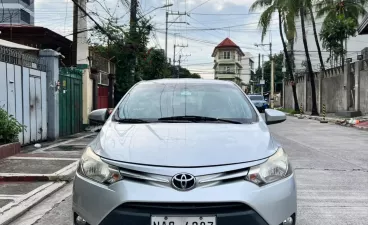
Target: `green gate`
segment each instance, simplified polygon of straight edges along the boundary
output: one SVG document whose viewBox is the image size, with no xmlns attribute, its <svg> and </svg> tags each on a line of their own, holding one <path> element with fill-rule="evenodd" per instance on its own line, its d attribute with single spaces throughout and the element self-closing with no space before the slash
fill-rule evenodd
<svg viewBox="0 0 368 225">
<path fill-rule="evenodd" d="M 59 123 L 60 129 L 59 127 L 60 136 L 64 136 L 74 134 L 82 131 L 83 123 L 82 114 L 83 116 L 82 89 L 82 84 L 83 70 L 74 68 L 66 68 L 64 67 L 60 69 L 59 80 L 60 78 L 59 103 L 59 110 L 60 116 Z"/>
</svg>

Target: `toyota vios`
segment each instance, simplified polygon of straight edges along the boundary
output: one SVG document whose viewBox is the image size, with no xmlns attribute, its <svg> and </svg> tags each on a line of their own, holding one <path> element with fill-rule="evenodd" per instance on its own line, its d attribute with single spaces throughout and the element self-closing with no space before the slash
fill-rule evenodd
<svg viewBox="0 0 368 225">
<path fill-rule="evenodd" d="M 265 110 L 264 120 L 245 94 L 235 83 L 227 81 L 192 79 L 165 79 L 140 82 L 130 89 L 111 113 L 106 109 L 95 110 L 89 115 L 90 121 L 104 123 L 98 135 L 87 147 L 80 161 L 74 182 L 73 193 L 73 212 L 75 225 L 250 225 L 294 225 L 297 211 L 295 178 L 287 154 L 270 133 L 267 124 L 279 123 L 286 119 L 284 113 L 270 109 Z"/>
</svg>

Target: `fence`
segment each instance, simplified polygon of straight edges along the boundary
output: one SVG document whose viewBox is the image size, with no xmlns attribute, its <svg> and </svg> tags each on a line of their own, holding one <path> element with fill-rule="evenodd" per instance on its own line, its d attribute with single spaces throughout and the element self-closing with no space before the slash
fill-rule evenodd
<svg viewBox="0 0 368 225">
<path fill-rule="evenodd" d="M 350 110 L 353 111 L 358 109 L 363 113 L 368 113 L 368 60 L 362 60 L 345 65 L 344 71 L 341 67 L 332 68 L 326 70 L 324 75 L 317 73 L 314 74 L 316 90 L 318 111 L 321 111 L 322 104 L 325 104 L 327 113 L 335 113 L 341 111 L 346 111 Z M 308 77 L 305 75 L 296 77 L 296 87 L 298 100 L 299 104 L 303 104 L 306 111 L 311 111 L 312 107 L 312 95 L 310 81 Z M 286 82 L 284 88 L 285 93 L 284 100 L 284 108 L 293 108 L 294 104 L 294 101 L 292 93 L 292 87 L 290 82 Z M 357 99 L 357 93 L 359 97 Z M 358 91 L 358 86 L 359 88 L 359 94 Z"/>
<path fill-rule="evenodd" d="M 35 55 L 25 54 L 17 50 L 2 46 L 0 46 L 0 106 L 17 119 L 22 124 L 26 126 L 26 128 L 23 132 L 19 134 L 19 142 L 22 144 L 27 144 L 47 139 L 47 93 L 46 68 L 44 61 Z"/>
</svg>

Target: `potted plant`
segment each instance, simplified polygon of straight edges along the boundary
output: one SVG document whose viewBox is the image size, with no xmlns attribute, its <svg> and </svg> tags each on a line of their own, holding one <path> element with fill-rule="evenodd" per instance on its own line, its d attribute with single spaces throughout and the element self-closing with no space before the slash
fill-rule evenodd
<svg viewBox="0 0 368 225">
<path fill-rule="evenodd" d="M 19 133 L 23 131 L 25 128 L 25 126 L 19 123 L 14 117 L 14 116 L 8 114 L 4 109 L 0 108 L 0 159 L 14 155 L 20 152 L 20 144 L 18 141 L 18 137 Z"/>
</svg>

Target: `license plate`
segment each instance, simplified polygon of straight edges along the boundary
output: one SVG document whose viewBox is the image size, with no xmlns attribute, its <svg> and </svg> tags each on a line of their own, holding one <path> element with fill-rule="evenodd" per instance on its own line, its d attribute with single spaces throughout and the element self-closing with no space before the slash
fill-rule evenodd
<svg viewBox="0 0 368 225">
<path fill-rule="evenodd" d="M 152 216 L 151 219 L 151 225 L 216 225 L 216 217 L 214 216 L 207 216 L 203 217 L 195 216 L 184 217 L 168 216 L 167 217 L 163 216 Z"/>
</svg>

